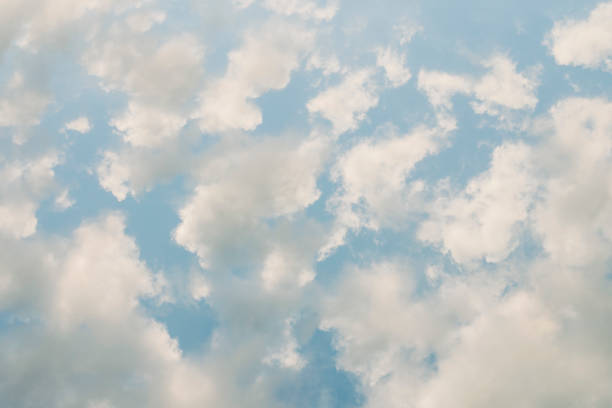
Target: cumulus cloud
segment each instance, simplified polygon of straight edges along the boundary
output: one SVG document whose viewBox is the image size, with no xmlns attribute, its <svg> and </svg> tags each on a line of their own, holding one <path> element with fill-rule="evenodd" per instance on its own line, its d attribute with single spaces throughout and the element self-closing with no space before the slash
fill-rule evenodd
<svg viewBox="0 0 612 408">
<path fill-rule="evenodd" d="M 24 73 L 20 71 L 16 71 L 12 76 L 0 94 L 0 127 L 13 127 L 21 129 L 40 124 L 41 117 L 53 99 L 48 93 L 35 79 L 26 77 Z M 22 135 L 16 134 L 13 138 L 16 143 L 20 144 L 25 142 Z"/>
<path fill-rule="evenodd" d="M 612 18 L 612 3 L 605 1 L 592 10 L 587 18 L 582 20 L 570 19 L 555 22 L 553 29 L 549 33 L 545 43 L 558 64 L 563 65 L 583 66 L 589 68 L 600 68 L 612 72 L 612 29 L 609 23 Z"/>
<path fill-rule="evenodd" d="M 548 132 L 547 141 L 542 148 L 542 164 L 546 165 L 549 175 L 544 188 L 542 200 L 537 205 L 534 216 L 534 228 L 541 235 L 544 247 L 553 258 L 560 262 L 572 265 L 584 265 L 599 260 L 608 259 L 612 242 L 612 232 L 607 221 L 612 215 L 612 187 L 610 156 L 612 149 L 612 103 L 606 99 L 570 98 L 561 101 L 551 108 L 550 115 L 543 131 Z"/>
<path fill-rule="evenodd" d="M 203 73 L 202 63 L 203 57 L 203 48 L 192 34 L 182 34 L 160 41 L 151 36 L 140 36 L 122 32 L 115 34 L 111 32 L 107 37 L 103 37 L 83 56 L 83 62 L 89 73 L 100 78 L 105 89 L 123 91 L 131 98 L 127 111 L 111 119 L 110 123 L 124 138 L 126 142 L 136 146 L 159 146 L 163 141 L 175 138 L 187 121 L 189 104 L 195 95 Z"/>
<path fill-rule="evenodd" d="M 328 242 L 320 251 L 320 259 L 325 258 L 337 247 L 343 244 L 348 231 L 365 227 L 376 230 L 381 226 L 389 226 L 401 224 L 402 219 L 407 218 L 408 210 L 420 211 L 420 196 L 425 186 L 421 180 L 416 180 L 409 183 L 406 180 L 416 163 L 439 150 L 444 134 L 438 130 L 420 127 L 405 135 L 396 135 L 393 130 L 384 129 L 382 138 L 362 141 L 338 158 L 331 173 L 333 180 L 339 183 L 341 187 L 328 203 L 328 207 L 336 216 L 336 224 Z"/>
<path fill-rule="evenodd" d="M 82 116 L 66 123 L 64 126 L 64 130 L 69 130 L 77 132 L 83 134 L 88 133 L 91 129 L 91 125 L 87 117 Z"/>
<path fill-rule="evenodd" d="M 374 70 L 366 69 L 361 69 L 347 74 L 345 78 L 339 84 L 329 87 L 308 102 L 307 105 L 309 112 L 320 115 L 331 122 L 335 133 L 340 134 L 351 130 L 355 130 L 360 122 L 365 118 L 366 112 L 378 104 L 378 96 L 373 78 Z"/>
<path fill-rule="evenodd" d="M 445 33 L 432 30 L 440 21 L 430 5 L 343 3 L 333 0 L 248 0 L 184 2 L 180 5 L 158 0 L 7 0 L 0 3 L 0 132 L 14 140 L 0 139 L 0 401 L 11 407 L 151 408 L 353 406 L 398 408 L 560 406 L 605 408 L 612 405 L 611 301 L 612 205 L 612 104 L 605 96 L 608 84 L 592 82 L 589 72 L 571 77 L 582 97 L 559 99 L 553 91 L 563 76 L 523 63 L 535 56 L 498 34 L 517 25 L 497 19 L 488 49 L 507 50 L 476 62 L 470 71 L 457 68 L 472 49 L 449 50 Z M 610 70 L 606 2 L 582 19 L 557 21 L 545 42 L 558 63 Z M 453 44 L 472 44 L 474 32 L 490 34 L 477 25 L 453 27 Z M 477 141 L 479 155 L 456 175 L 448 173 L 462 166 Z M 425 61 L 413 86 L 410 80 L 414 62 Z M 548 89 L 540 105 L 537 93 L 541 75 Z M 97 176 L 99 184 L 89 185 L 82 172 Z M 525 32 L 543 32 L 526 19 Z M 451 182 L 481 167 L 472 179 Z"/>
<path fill-rule="evenodd" d="M 236 247 L 242 247 L 243 255 L 266 243 L 258 237 L 266 230 L 264 219 L 273 219 L 299 213 L 318 199 L 320 194 L 317 185 L 317 179 L 327 147 L 325 139 L 314 136 L 296 146 L 272 139 L 258 144 L 230 147 L 226 151 L 222 150 L 204 166 L 201 173 L 202 181 L 196 188 L 193 195 L 179 212 L 181 221 L 174 234 L 177 242 L 198 255 L 203 264 L 208 264 L 213 256 L 235 251 Z"/>
<path fill-rule="evenodd" d="M 41 201 L 52 192 L 55 177 L 54 169 L 60 162 L 60 157 L 55 153 L 49 153 L 39 157 L 7 161 L 0 161 L 0 231 L 21 239 L 30 236 L 36 232 L 37 223 L 36 212 Z"/>
<path fill-rule="evenodd" d="M 403 85 L 410 80 L 411 74 L 409 69 L 405 67 L 406 57 L 394 51 L 390 48 L 386 48 L 377 50 L 377 66 L 382 67 L 384 70 L 387 78 L 394 87 Z"/>
<path fill-rule="evenodd" d="M 200 108 L 195 115 L 199 119 L 201 131 L 212 133 L 234 130 L 254 130 L 262 121 L 262 113 L 253 100 L 268 91 L 283 89 L 289 83 L 292 71 L 296 69 L 312 46 L 314 38 L 313 33 L 305 29 L 276 20 L 272 20 L 257 30 L 250 30 L 245 33 L 242 46 L 228 54 L 228 67 L 224 76 L 210 83 L 200 96 Z"/>
<path fill-rule="evenodd" d="M 451 113 L 452 107 L 452 96 L 459 94 L 464 94 L 472 98 L 470 104 L 475 113 L 488 115 L 497 118 L 500 123 L 507 122 L 511 124 L 515 119 L 513 111 L 533 110 L 538 102 L 536 91 L 539 84 L 539 67 L 535 66 L 518 73 L 516 64 L 505 55 L 494 55 L 480 63 L 488 70 L 482 77 L 452 74 L 445 72 L 421 69 L 418 78 L 418 87 L 428 98 L 433 107 L 436 108 L 440 125 L 452 130 L 457 126 Z"/>
<path fill-rule="evenodd" d="M 308 18 L 319 20 L 329 20 L 333 18 L 338 10 L 339 6 L 339 0 L 330 0 L 318 1 L 308 0 L 304 1 L 296 0 L 262 0 L 265 7 L 280 14 L 289 15 L 296 14 Z M 317 3 L 324 3 L 320 5 Z"/>
<path fill-rule="evenodd" d="M 200 371 L 190 369 L 189 364 L 183 361 L 175 340 L 171 339 L 163 326 L 142 314 L 138 308 L 138 299 L 142 296 L 154 296 L 157 292 L 154 276 L 139 258 L 138 250 L 132 238 L 124 234 L 124 218 L 117 214 L 110 214 L 97 220 L 82 224 L 68 241 L 12 243 L 1 254 L 5 267 L 2 271 L 3 281 L 9 282 L 2 286 L 2 311 L 10 310 L 20 304 L 22 327 L 2 336 L 0 354 L 3 377 L 9 379 L 0 386 L 4 401 L 14 406 L 38 405 L 57 406 L 80 406 L 141 404 L 160 407 L 168 405 L 188 407 L 207 402 L 212 392 L 207 386 L 207 380 Z M 198 397 L 190 398 L 176 390 L 176 382 L 182 383 L 186 392 Z M 134 381 L 140 386 L 124 388 L 125 381 Z M 194 378 L 198 378 L 198 389 L 190 388 Z"/>
<path fill-rule="evenodd" d="M 490 168 L 486 172 L 471 180 L 461 193 L 447 192 L 435 200 L 429 211 L 430 218 L 420 226 L 418 237 L 422 240 L 440 245 L 444 252 L 449 252 L 457 262 L 468 262 L 484 258 L 489 262 L 500 262 L 516 247 L 521 231 L 521 223 L 527 220 L 529 206 L 533 200 L 537 186 L 530 148 L 523 144 L 513 144 L 509 143 L 498 147 L 494 150 Z"/>
</svg>

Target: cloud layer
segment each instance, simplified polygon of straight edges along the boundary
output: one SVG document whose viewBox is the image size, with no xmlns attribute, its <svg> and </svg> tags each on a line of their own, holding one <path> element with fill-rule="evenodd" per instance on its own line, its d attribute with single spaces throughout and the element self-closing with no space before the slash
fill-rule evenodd
<svg viewBox="0 0 612 408">
<path fill-rule="evenodd" d="M 580 11 L 566 1 L 486 6 L 470 1 L 460 7 L 423 2 L 307 0 L 248 0 L 187 2 L 92 0 L 7 0 L 0 4 L 0 399 L 10 408 L 246 407 L 287 408 L 314 407 L 611 407 L 612 403 L 612 278 L 612 84 L 612 3 L 588 1 Z"/>
</svg>

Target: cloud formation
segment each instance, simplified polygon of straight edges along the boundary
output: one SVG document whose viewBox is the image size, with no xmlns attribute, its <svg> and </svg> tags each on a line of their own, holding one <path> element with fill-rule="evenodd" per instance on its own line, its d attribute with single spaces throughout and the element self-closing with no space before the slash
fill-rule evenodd
<svg viewBox="0 0 612 408">
<path fill-rule="evenodd" d="M 508 2 L 488 8 L 469 0 L 459 6 L 422 1 L 243 0 L 182 2 L 154 0 L 7 0 L 0 3 L 0 402 L 12 408 L 155 408 L 450 407 L 608 407 L 612 405 L 612 282 L 610 271 L 612 256 L 612 84 L 603 80 L 610 70 L 610 2 L 586 1 L 582 10 L 551 0 L 519 5 Z"/>
</svg>

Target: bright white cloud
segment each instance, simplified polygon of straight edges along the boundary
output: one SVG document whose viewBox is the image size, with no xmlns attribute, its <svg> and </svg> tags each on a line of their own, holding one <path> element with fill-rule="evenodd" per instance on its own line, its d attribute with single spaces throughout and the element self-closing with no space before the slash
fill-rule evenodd
<svg viewBox="0 0 612 408">
<path fill-rule="evenodd" d="M 163 326 L 143 315 L 138 307 L 138 297 L 156 295 L 155 277 L 139 259 L 138 250 L 132 238 L 124 235 L 124 219 L 115 213 L 81 225 L 68 241 L 47 242 L 9 243 L 11 254 L 3 249 L 0 253 L 4 267 L 1 273 L 8 285 L 3 286 L 0 306 L 4 311 L 20 304 L 24 327 L 1 338 L 0 343 L 0 373 L 9 380 L 0 386 L 4 401 L 14 406 L 24 406 L 31 403 L 59 406 L 69 403 L 81 406 L 105 404 L 109 406 L 123 406 L 133 403 L 155 407 L 174 406 L 187 408 L 209 403 L 214 392 L 208 385 L 210 381 L 201 370 L 191 369 L 189 363 L 183 360 L 175 340 L 171 339 Z M 125 381 L 136 381 L 140 386 L 123 388 Z M 182 384 L 179 395 L 176 382 Z"/>
<path fill-rule="evenodd" d="M 586 19 L 580 20 L 571 19 L 556 22 L 545 43 L 549 48 L 556 62 L 561 65 L 583 66 L 590 68 L 600 68 L 612 72 L 612 28 L 610 22 L 612 18 L 612 2 L 603 2 L 593 9 Z"/>
<path fill-rule="evenodd" d="M 136 102 L 129 103 L 128 109 L 120 116 L 113 118 L 110 123 L 123 137 L 126 142 L 134 146 L 160 146 L 165 142 L 174 139 L 185 125 L 188 120 L 180 114 L 175 113 L 164 108 L 148 105 L 143 105 Z"/>
<path fill-rule="evenodd" d="M 197 186 L 193 195 L 179 212 L 181 221 L 175 232 L 176 241 L 199 256 L 203 264 L 208 264 L 212 256 L 223 254 L 237 245 L 243 247 L 243 256 L 267 243 L 259 235 L 265 230 L 263 220 L 288 216 L 301 211 L 317 200 L 320 194 L 316 182 L 328 144 L 320 137 L 312 137 L 296 146 L 272 139 L 260 144 L 231 147 L 226 151 L 221 151 L 205 165 L 201 172 L 202 182 Z"/>
<path fill-rule="evenodd" d="M 73 206 L 75 202 L 69 195 L 69 191 L 68 189 L 64 189 L 60 194 L 56 196 L 55 201 L 55 205 L 58 210 L 61 211 L 65 210 Z"/>
<path fill-rule="evenodd" d="M 200 127 L 203 132 L 224 132 L 232 130 L 254 130 L 262 121 L 262 113 L 253 100 L 266 92 L 285 88 L 290 80 L 291 74 L 299 65 L 313 44 L 314 34 L 295 25 L 290 25 L 277 20 L 272 20 L 258 30 L 250 30 L 245 34 L 242 46 L 228 54 L 228 67 L 225 75 L 209 84 L 200 96 L 201 105 L 199 110 L 195 115 L 200 121 Z"/>
<path fill-rule="evenodd" d="M 452 97 L 457 94 L 464 94 L 473 98 L 470 104 L 475 113 L 497 117 L 500 122 L 514 122 L 513 111 L 524 110 L 533 110 L 537 104 L 536 90 L 539 84 L 539 67 L 536 66 L 522 72 L 518 72 L 516 64 L 505 55 L 494 55 L 480 63 L 489 70 L 483 76 L 476 78 L 472 76 L 451 74 L 444 72 L 421 69 L 418 80 L 418 87 L 428 98 L 430 102 L 438 111 L 438 118 L 440 125 L 445 127 L 449 130 L 453 130 L 456 124 L 450 113 L 452 106 Z"/>
<path fill-rule="evenodd" d="M 610 70 L 610 2 L 602 3 L 587 16 L 536 27 L 528 16 L 536 10 L 503 5 L 509 19 L 481 22 L 439 30 L 451 16 L 429 4 L 346 2 L 331 0 L 251 0 L 176 2 L 157 0 L 0 0 L 0 134 L 0 152 L 0 402 L 11 407 L 155 408 L 341 406 L 362 405 L 367 408 L 508 407 L 560 406 L 606 408 L 612 405 L 612 325 L 610 265 L 612 249 L 612 103 L 604 96 L 610 87 L 587 70 L 570 78 L 577 98 L 557 99 L 570 77 L 556 74 L 541 48 L 541 67 L 532 47 L 526 55 L 523 41 L 508 41 L 502 32 L 542 33 L 554 26 L 545 41 L 558 64 Z M 503 50 L 460 71 L 461 59 L 474 64 L 473 33 L 482 35 L 482 49 Z M 468 181 L 461 177 L 482 165 L 482 153 L 492 150 L 489 165 Z M 413 88 L 410 67 L 420 60 L 423 65 Z M 544 14 L 559 15 L 559 6 L 550 1 Z M 541 77 L 546 89 L 540 106 L 537 93 Z M 99 178 L 94 186 L 84 172 Z"/>
<path fill-rule="evenodd" d="M 518 245 L 522 222 L 526 221 L 530 204 L 537 187 L 530 148 L 523 144 L 505 144 L 495 149 L 489 170 L 471 180 L 462 192 L 456 193 L 442 190 L 442 195 L 435 200 L 429 209 L 430 218 L 421 225 L 417 236 L 422 240 L 440 245 L 444 252 L 449 252 L 457 262 L 466 263 L 484 258 L 489 262 L 500 262 Z"/>
<path fill-rule="evenodd" d="M 331 122 L 335 133 L 340 134 L 351 130 L 355 130 L 360 122 L 365 118 L 366 112 L 378 104 L 378 95 L 376 91 L 376 86 L 373 80 L 373 71 L 368 69 L 364 69 L 348 73 L 340 84 L 328 88 L 309 101 L 307 105 L 309 112 L 320 115 Z"/>
<path fill-rule="evenodd" d="M 308 18 L 319 20 L 331 20 L 339 9 L 338 0 L 326 0 L 322 1 L 308 0 L 262 0 L 265 7 L 280 14 L 289 15 L 296 14 Z M 319 6 L 317 3 L 325 3 Z"/>
<path fill-rule="evenodd" d="M 50 153 L 33 159 L 28 159 L 0 162 L 0 231 L 21 239 L 30 236 L 36 232 L 37 222 L 36 214 L 40 201 L 52 192 L 54 185 L 54 169 L 61 161 L 56 153 Z"/>
<path fill-rule="evenodd" d="M 53 99 L 33 80 L 32 81 L 19 71 L 14 73 L 8 82 L 6 88 L 0 91 L 0 127 L 9 127 L 24 128 L 40 124 L 41 117 Z M 21 144 L 25 141 L 14 137 L 14 141 Z"/>
<path fill-rule="evenodd" d="M 551 177 L 546 182 L 543 194 L 543 199 L 536 207 L 534 218 L 535 229 L 542 236 L 544 248 L 556 261 L 573 265 L 585 265 L 597 260 L 604 260 L 608 258 L 612 247 L 612 231 L 608 221 L 612 215 L 612 167 L 609 160 L 612 149 L 612 102 L 602 99 L 571 98 L 558 102 L 551 110 L 547 130 L 551 134 L 541 151 L 542 161 Z"/>
<path fill-rule="evenodd" d="M 409 210 L 420 211 L 419 196 L 424 191 L 424 183 L 419 180 L 408 183 L 406 180 L 416 163 L 439 149 L 443 134 L 434 129 L 418 128 L 406 135 L 398 136 L 387 129 L 382 130 L 384 138 L 362 141 L 340 157 L 332 170 L 332 180 L 339 182 L 341 187 L 334 197 L 327 204 L 336 216 L 336 224 L 327 244 L 320 250 L 320 257 L 324 258 L 336 248 L 344 243 L 345 236 L 349 229 L 357 230 L 363 227 L 377 229 L 381 226 L 401 225 Z"/>
<path fill-rule="evenodd" d="M 137 32 L 145 32 L 151 29 L 154 25 L 163 23 L 166 18 L 166 14 L 164 11 L 156 10 L 148 10 L 150 11 L 138 12 L 133 14 L 126 18 L 126 22 L 131 29 Z"/>
<path fill-rule="evenodd" d="M 405 55 L 401 55 L 390 48 L 386 48 L 377 50 L 377 66 L 382 67 L 385 71 L 386 77 L 391 83 L 391 85 L 395 87 L 403 85 L 412 77 L 409 69 L 405 67 L 405 62 L 406 58 Z"/>
<path fill-rule="evenodd" d="M 64 130 L 71 130 L 83 134 L 88 133 L 92 128 L 88 118 L 83 116 L 70 121 L 64 125 Z"/>
</svg>

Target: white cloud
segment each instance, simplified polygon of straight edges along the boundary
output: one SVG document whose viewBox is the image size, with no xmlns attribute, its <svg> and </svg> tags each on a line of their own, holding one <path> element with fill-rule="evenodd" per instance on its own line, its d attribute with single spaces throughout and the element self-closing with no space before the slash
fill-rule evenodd
<svg viewBox="0 0 612 408">
<path fill-rule="evenodd" d="M 146 34 L 140 35 L 120 30 L 101 37 L 83 57 L 83 62 L 89 73 L 100 78 L 102 86 L 107 90 L 121 90 L 131 97 L 126 111 L 113 117 L 109 123 L 123 136 L 126 143 L 143 147 L 157 147 L 170 140 L 175 139 L 188 120 L 190 107 L 194 100 L 203 75 L 203 48 L 193 34 L 178 34 L 164 40 L 160 40 Z"/>
<path fill-rule="evenodd" d="M 210 284 L 209 283 L 202 274 L 197 274 L 193 273 L 191 277 L 190 286 L 190 293 L 192 297 L 195 301 L 199 301 L 209 296 L 211 292 Z"/>
<path fill-rule="evenodd" d="M 535 92 L 539 82 L 537 78 L 538 69 L 521 73 L 517 72 L 515 63 L 505 56 L 497 55 L 483 62 L 483 66 L 491 70 L 476 82 L 473 89 L 474 95 L 477 100 L 472 105 L 476 113 L 486 113 L 490 115 L 499 115 L 499 107 L 511 109 L 534 109 L 538 101 Z"/>
<path fill-rule="evenodd" d="M 390 47 L 377 50 L 377 66 L 382 67 L 385 71 L 386 77 L 391 83 L 391 85 L 395 87 L 403 85 L 412 77 L 409 69 L 405 67 L 405 63 L 406 57 L 394 51 Z"/>
<path fill-rule="evenodd" d="M 194 140 L 199 140 L 200 135 L 195 133 L 193 129 L 182 131 L 179 137 L 169 137 L 156 141 L 157 145 L 153 146 L 135 145 L 125 145 L 115 151 L 109 150 L 103 152 L 100 162 L 96 165 L 95 170 L 100 185 L 107 191 L 111 192 L 119 201 L 123 201 L 128 195 L 136 196 L 149 190 L 159 183 L 166 182 L 182 172 L 187 172 L 194 166 L 194 162 L 197 158 L 197 153 L 194 149 Z M 149 138 L 148 142 L 154 141 Z"/>
<path fill-rule="evenodd" d="M 83 134 L 88 133 L 92 128 L 88 118 L 83 116 L 70 121 L 64 125 L 64 130 L 71 130 Z"/>
<path fill-rule="evenodd" d="M 126 21 L 129 27 L 134 31 L 143 33 L 151 29 L 154 25 L 163 23 L 166 18 L 166 13 L 162 11 L 158 10 L 147 10 L 149 11 L 137 12 L 127 17 Z"/>
<path fill-rule="evenodd" d="M 155 407 L 174 406 L 184 408 L 213 404 L 214 392 L 211 379 L 202 367 L 195 367 L 183 358 L 175 340 L 171 338 L 163 326 L 144 315 L 137 302 L 140 296 L 156 296 L 155 277 L 140 259 L 134 240 L 124 234 L 124 220 L 119 214 L 110 214 L 97 220 L 82 224 L 69 239 L 56 239 L 48 241 L 4 242 L 0 255 L 4 267 L 0 273 L 9 284 L 1 287 L 0 309 L 11 313 L 15 306 L 20 306 L 19 315 L 23 321 L 19 330 L 12 330 L 0 339 L 0 374 L 7 379 L 0 387 L 4 402 L 13 406 L 24 406 L 30 404 L 53 406 L 116 406 L 139 405 Z"/>
<path fill-rule="evenodd" d="M 533 200 L 537 186 L 530 148 L 523 144 L 506 143 L 496 148 L 493 154 L 490 169 L 470 181 L 463 191 L 457 194 L 451 191 L 445 191 L 430 206 L 429 214 L 430 219 L 421 224 L 417 237 L 422 240 L 440 245 L 444 252 L 449 252 L 458 263 L 469 263 L 482 258 L 489 262 L 500 262 L 517 246 L 521 230 L 521 223 L 527 220 L 529 206 Z"/>
<path fill-rule="evenodd" d="M 292 333 L 293 324 L 295 323 L 293 319 L 290 318 L 285 321 L 285 327 L 283 333 L 283 337 L 285 342 L 282 346 L 280 350 L 269 353 L 263 360 L 264 364 L 274 365 L 278 365 L 284 368 L 287 368 L 295 370 L 301 370 L 307 363 L 305 359 L 299 354 L 297 342 Z"/>
<path fill-rule="evenodd" d="M 18 71 L 13 74 L 6 87 L 0 95 L 0 126 L 22 128 L 38 125 L 43 114 L 53 99 L 34 81 L 26 77 L 23 72 Z M 20 144 L 24 140 L 14 139 L 15 142 Z"/>
<path fill-rule="evenodd" d="M 0 162 L 0 230 L 14 237 L 21 238 L 30 236 L 36 232 L 37 222 L 36 213 L 40 201 L 46 197 L 54 188 L 54 169 L 61 161 L 56 153 L 50 153 L 36 158 Z"/>
<path fill-rule="evenodd" d="M 118 2 L 117 0 L 44 0 L 40 1 L 25 1 L 24 5 L 29 17 L 17 41 L 20 47 L 35 51 L 48 44 L 60 45 L 70 29 L 74 29 L 77 22 L 82 19 L 110 12 Z"/>
<path fill-rule="evenodd" d="M 108 150 L 104 155 L 103 159 L 96 169 L 99 181 L 101 187 L 110 192 L 120 201 L 124 201 L 128 194 L 135 194 L 135 191 L 129 186 L 130 174 L 130 169 L 127 163 L 123 162 L 118 154 Z"/>
<path fill-rule="evenodd" d="M 319 6 L 315 0 L 263 0 L 263 5 L 267 8 L 276 12 L 277 13 L 287 15 L 298 15 L 307 18 L 311 18 L 317 20 L 322 20 L 327 21 L 332 19 L 338 10 L 338 0 L 325 0 L 323 5 Z"/>
<path fill-rule="evenodd" d="M 603 2 L 593 9 L 587 19 L 581 20 L 569 20 L 556 22 L 545 43 L 549 48 L 557 63 L 563 65 L 583 66 L 590 68 L 600 68 L 612 72 L 612 27 L 610 23 L 612 19 L 612 2 Z"/>
<path fill-rule="evenodd" d="M 110 123 L 123 137 L 125 142 L 135 146 L 149 147 L 150 146 L 159 146 L 166 142 L 175 138 L 187 122 L 186 117 L 180 114 L 175 113 L 168 109 L 149 105 L 144 105 L 137 102 L 131 102 L 127 110 L 121 115 L 113 118 Z"/>
<path fill-rule="evenodd" d="M 441 357 L 437 374 L 425 387 L 417 406 L 425 408 L 453 405 L 479 408 L 484 407 L 544 406 L 561 404 L 571 406 L 588 406 L 603 407 L 610 403 L 612 395 L 604 384 L 610 379 L 610 370 L 606 363 L 584 348 L 584 344 L 578 345 L 566 342 L 561 323 L 537 298 L 528 293 L 518 293 L 511 296 L 464 328 L 460 330 L 457 345 Z"/>
<path fill-rule="evenodd" d="M 120 216 L 113 214 L 96 223 L 83 225 L 74 232 L 74 243 L 61 266 L 63 273 L 57 280 L 56 293 L 57 299 L 52 310 L 61 325 L 73 327 L 91 319 L 98 321 L 124 319 L 124 313 L 133 313 L 138 304 L 138 297 L 155 295 L 153 280 L 144 263 L 138 260 L 138 250 L 133 240 L 123 235 L 124 221 Z"/>
<path fill-rule="evenodd" d="M 452 104 L 451 99 L 454 95 L 462 93 L 466 94 L 471 92 L 472 86 L 472 82 L 470 79 L 460 75 L 456 75 L 438 71 L 431 71 L 420 69 L 418 80 L 418 88 L 425 93 L 432 105 L 436 107 L 442 107 L 448 109 L 452 109 Z"/>
<path fill-rule="evenodd" d="M 311 267 L 305 266 L 303 260 L 294 257 L 286 251 L 273 249 L 266 257 L 261 272 L 261 278 L 263 282 L 263 286 L 267 291 L 284 290 L 291 289 L 296 286 L 301 287 L 309 283 L 315 278 L 315 274 Z"/>
<path fill-rule="evenodd" d="M 272 139 L 256 144 L 249 143 L 245 146 L 228 146 L 226 151 L 217 151 L 200 171 L 202 180 L 191 197 L 179 213 L 181 221 L 175 232 L 176 241 L 199 256 L 203 264 L 208 264 L 214 255 L 228 256 L 225 252 L 236 246 L 242 247 L 242 256 L 266 243 L 260 236 L 265 230 L 263 220 L 289 216 L 300 212 L 318 199 L 320 194 L 316 183 L 327 149 L 327 142 L 317 137 L 311 137 L 297 146 Z"/>
<path fill-rule="evenodd" d="M 296 69 L 312 46 L 314 38 L 313 34 L 297 26 L 278 21 L 272 20 L 256 31 L 250 30 L 245 34 L 242 46 L 228 54 L 228 66 L 225 75 L 209 84 L 200 96 L 201 104 L 195 115 L 200 121 L 200 127 L 203 132 L 224 132 L 234 130 L 254 130 L 262 121 L 262 113 L 253 100 L 271 90 L 283 89 L 289 83 L 292 71 Z"/>
<path fill-rule="evenodd" d="M 117 90 L 126 93 L 129 98 L 126 110 L 111 117 L 109 123 L 127 144 L 114 151 L 106 151 L 96 169 L 101 187 L 114 194 L 119 201 L 124 200 L 128 194 L 135 195 L 176 174 L 177 169 L 184 169 L 189 158 L 190 135 L 183 135 L 199 88 L 203 80 L 203 65 L 204 49 L 194 34 L 187 33 L 175 34 L 163 39 L 150 32 L 135 33 L 119 24 L 107 32 L 103 31 L 94 38 L 93 46 L 82 56 L 82 62 L 90 74 L 100 78 L 102 87 L 108 91 Z"/>
<path fill-rule="evenodd" d="M 558 262 L 574 265 L 583 265 L 608 258 L 612 247 L 612 231 L 608 221 L 612 216 L 612 166 L 609 160 L 612 149 L 612 103 L 603 99 L 569 98 L 558 102 L 550 111 L 547 142 L 543 144 L 540 161 L 549 176 L 545 185 L 541 200 L 536 207 L 534 217 L 534 226 L 536 231 L 542 238 L 545 250 Z"/>
<path fill-rule="evenodd" d="M 323 54 L 319 51 L 312 53 L 308 59 L 306 68 L 310 70 L 319 69 L 326 76 L 343 71 L 343 69 L 337 56 L 333 54 L 328 55 Z"/>
<path fill-rule="evenodd" d="M 385 262 L 362 268 L 349 268 L 342 275 L 338 284 L 322 302 L 321 329 L 333 330 L 338 356 L 336 360 L 338 367 L 357 375 L 366 394 L 366 407 L 382 406 L 399 407 L 407 405 L 420 406 L 415 403 L 427 381 L 434 376 L 433 367 L 428 366 L 427 359 L 432 353 L 438 353 L 454 343 L 456 332 L 463 322 L 470 322 L 495 301 L 504 286 L 504 279 L 484 274 L 476 274 L 472 276 L 453 276 L 444 274 L 438 290 L 422 293 L 417 293 L 418 271 L 412 271 L 404 262 L 398 260 Z"/>
<path fill-rule="evenodd" d="M 366 398 L 365 407 L 405 407 L 431 408 L 451 405 L 477 407 L 547 406 L 560 403 L 575 406 L 590 405 L 601 408 L 611 403 L 612 394 L 606 385 L 612 377 L 610 363 L 612 356 L 607 347 L 612 332 L 598 325 L 610 316 L 609 283 L 601 287 L 605 278 L 581 270 L 563 269 L 547 263 L 531 269 L 525 276 L 514 270 L 481 271 L 459 274 L 442 273 L 436 286 L 418 290 L 419 274 L 397 261 L 377 264 L 361 269 L 350 269 L 344 272 L 335 288 L 330 288 L 321 306 L 322 320 L 321 327 L 334 333 L 338 367 L 356 374 Z"/>
<path fill-rule="evenodd" d="M 340 134 L 351 130 L 355 130 L 360 122 L 365 118 L 366 112 L 378 104 L 378 96 L 376 90 L 376 86 L 373 81 L 373 70 L 363 69 L 357 71 L 349 72 L 340 84 L 328 88 L 309 101 L 307 107 L 311 114 L 319 114 L 332 123 L 335 133 Z"/>
<path fill-rule="evenodd" d="M 522 72 L 518 72 L 516 64 L 505 55 L 494 55 L 480 62 L 489 71 L 477 79 L 468 75 L 457 75 L 444 72 L 421 69 L 418 80 L 418 88 L 425 93 L 431 103 L 436 109 L 440 125 L 452 131 L 456 126 L 455 120 L 451 117 L 452 103 L 451 98 L 457 94 L 464 94 L 473 98 L 470 104 L 475 113 L 488 115 L 497 118 L 499 122 L 507 127 L 520 120 L 516 118 L 516 111 L 528 111 L 534 109 L 538 101 L 536 91 L 539 84 L 539 75 L 540 67 L 536 66 Z"/>
<path fill-rule="evenodd" d="M 418 211 L 420 201 L 419 196 L 424 191 L 424 183 L 419 180 L 408 183 L 406 180 L 416 163 L 439 149 L 443 134 L 436 129 L 418 128 L 409 134 L 397 136 L 386 128 L 382 138 L 363 141 L 339 157 L 332 171 L 332 178 L 342 186 L 327 204 L 336 216 L 336 224 L 327 244 L 320 250 L 320 258 L 324 258 L 336 248 L 344 243 L 345 236 L 349 229 L 357 230 L 363 227 L 377 229 L 381 226 L 399 226 L 407 215 L 409 210 Z"/>
<path fill-rule="evenodd" d="M 75 202 L 69 195 L 69 191 L 68 189 L 64 189 L 61 193 L 56 196 L 55 201 L 55 206 L 59 211 L 63 211 L 73 206 Z"/>
<path fill-rule="evenodd" d="M 394 26 L 393 28 L 396 32 L 398 34 L 399 38 L 400 45 L 404 45 L 408 43 L 413 39 L 415 35 L 422 31 L 423 31 L 423 27 L 420 25 L 413 22 L 406 20 L 404 20 Z"/>
</svg>

